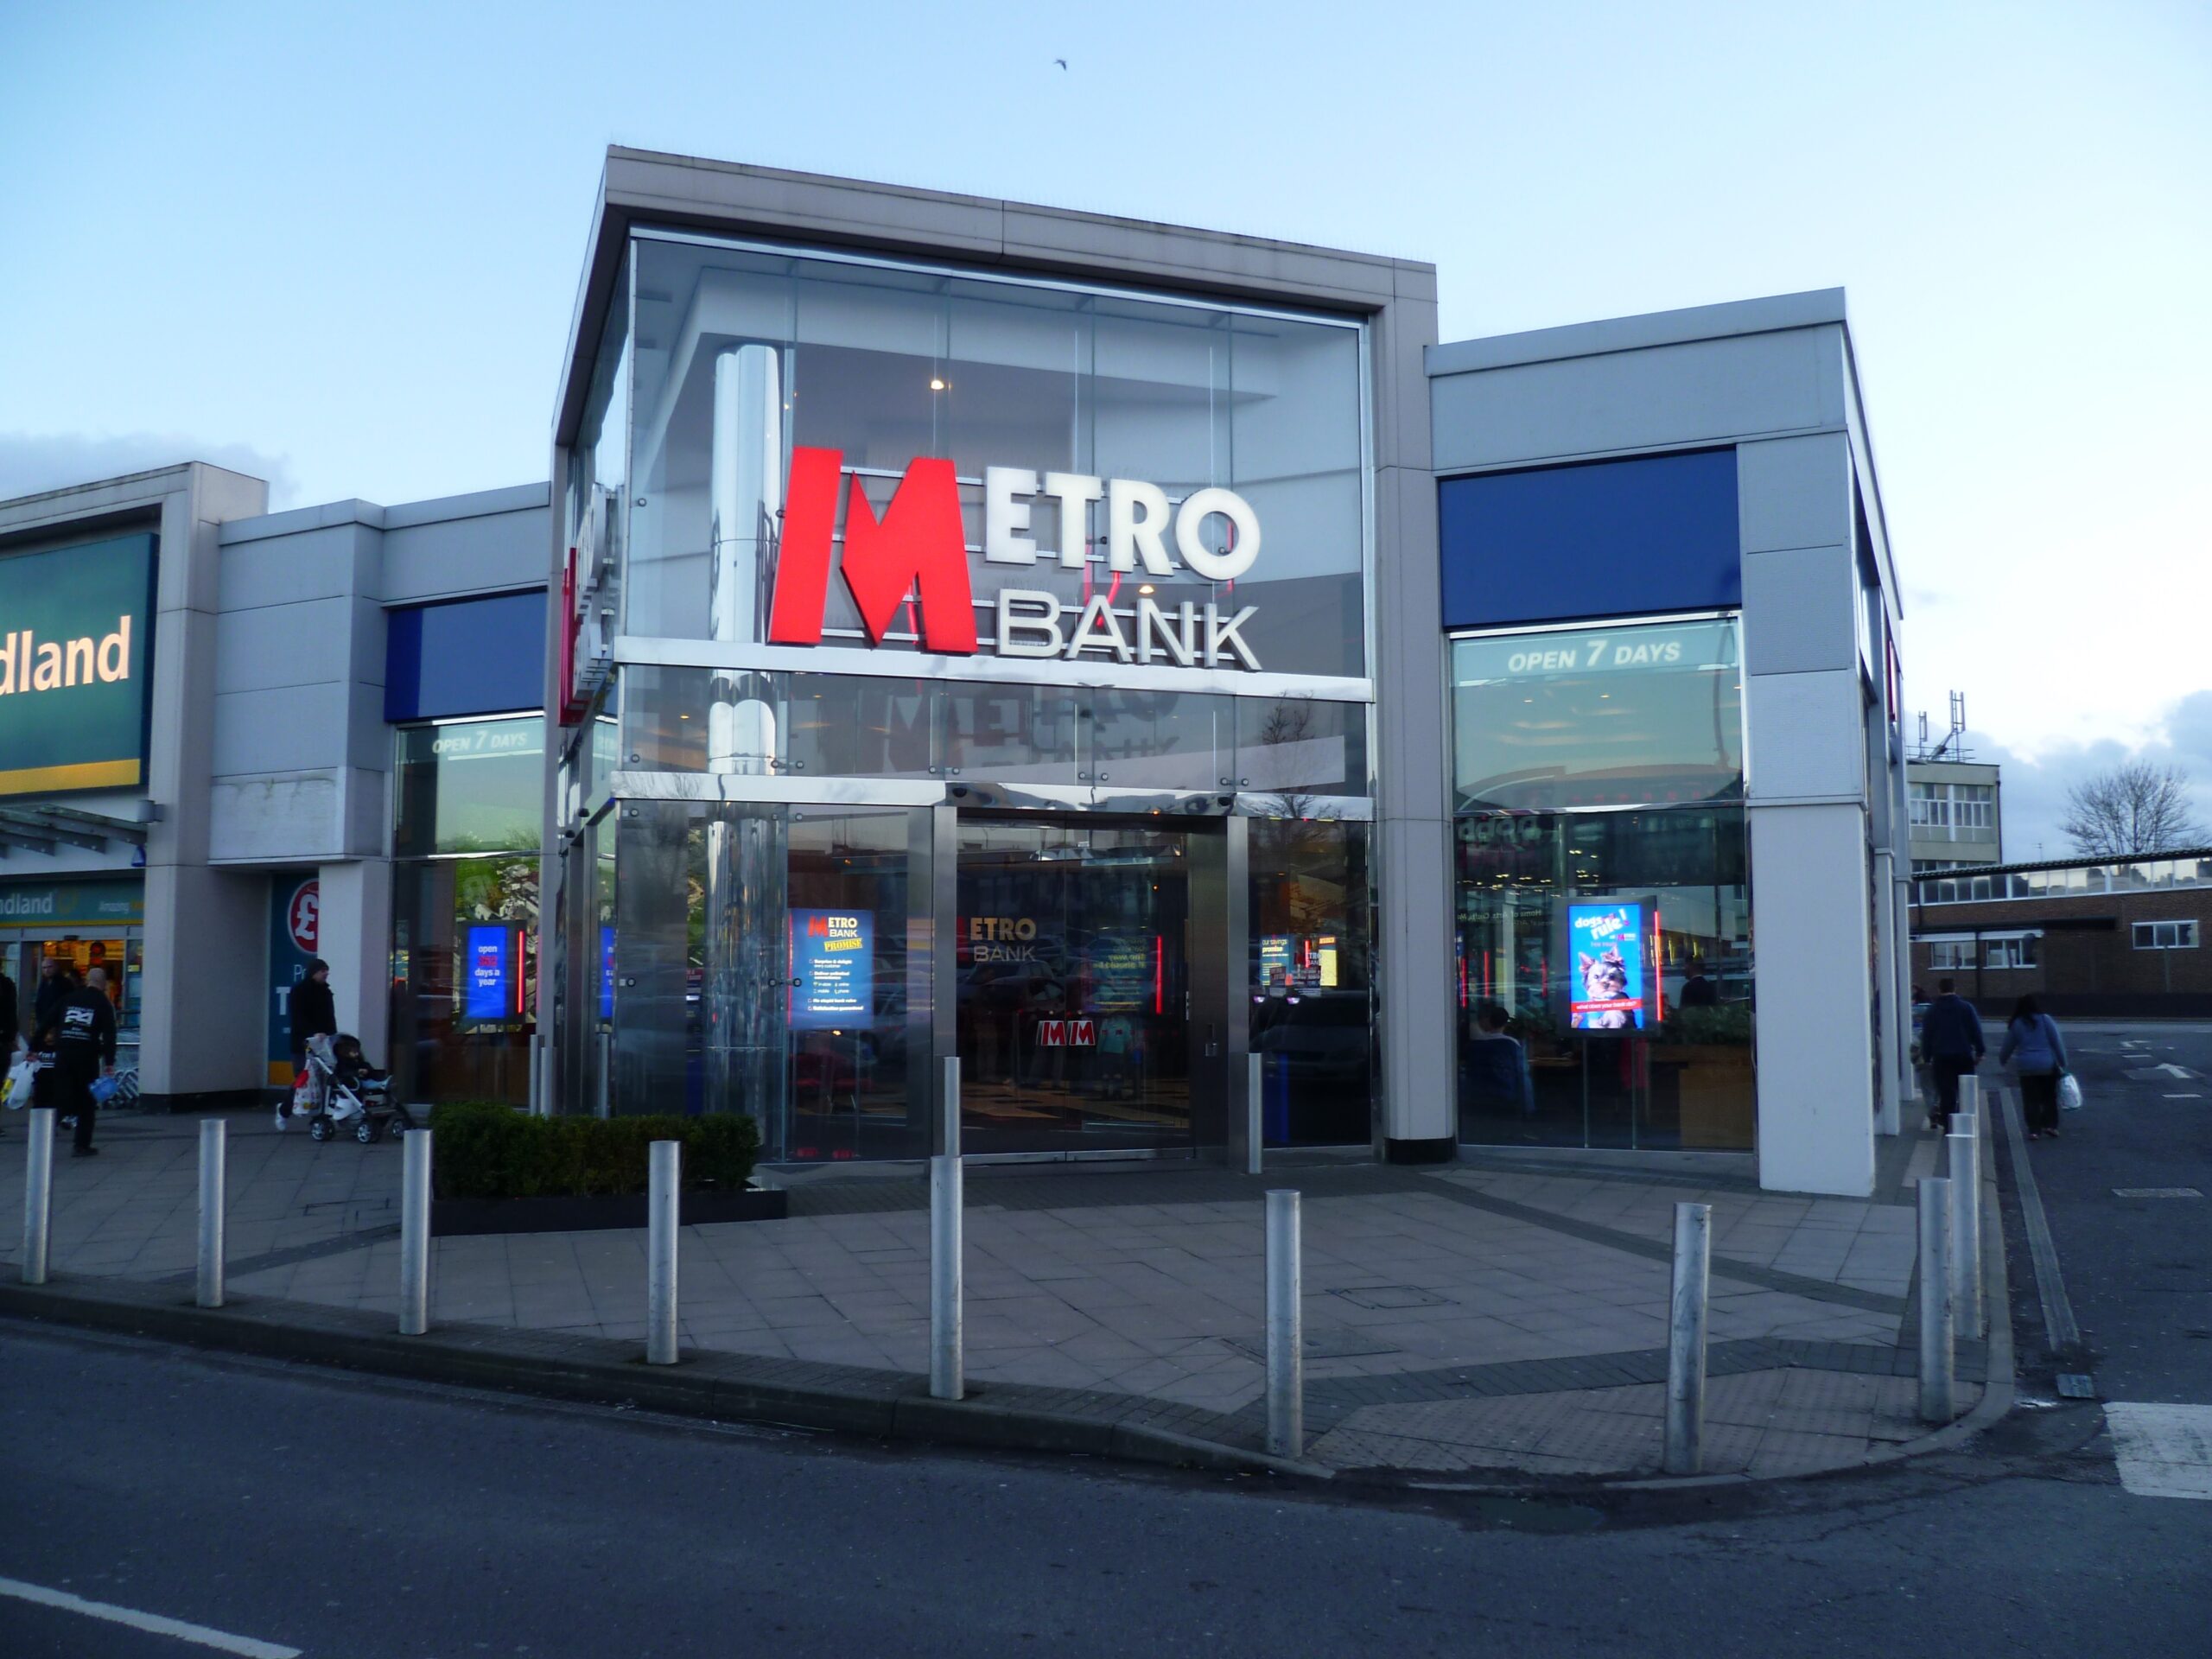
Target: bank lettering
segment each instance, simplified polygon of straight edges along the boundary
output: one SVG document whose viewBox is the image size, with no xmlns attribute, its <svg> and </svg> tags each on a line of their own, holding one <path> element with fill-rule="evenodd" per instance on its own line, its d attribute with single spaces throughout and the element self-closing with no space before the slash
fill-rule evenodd
<svg viewBox="0 0 2212 1659">
<path fill-rule="evenodd" d="M 909 463 L 880 518 L 857 481 L 847 487 L 842 451 L 800 446 L 793 451 L 768 629 L 770 643 L 810 645 L 822 642 L 840 493 L 846 507 L 841 570 L 870 645 L 880 646 L 903 606 L 917 601 L 923 650 L 969 656 L 980 649 L 957 474 L 950 459 L 918 457 Z M 1250 570 L 1262 545 L 1260 524 L 1249 502 L 1227 488 L 1203 487 L 1173 505 L 1159 486 L 1141 480 L 995 467 L 985 468 L 983 558 L 991 564 L 1082 569 L 1090 559 L 1084 531 L 1093 505 L 1104 504 L 1106 567 L 1114 577 L 1171 578 L 1180 563 L 1212 582 L 1230 582 Z M 1167 607 L 1141 595 L 1133 609 L 1101 594 L 1073 606 L 1044 589 L 1004 588 L 995 607 L 998 656 L 1079 661 L 1090 655 L 1120 662 L 1260 669 L 1243 632 L 1256 609 L 1184 601 Z M 1040 499 L 1058 505 L 1058 544 L 1043 549 L 1033 537 L 1033 512 Z M 1209 543 L 1208 524 L 1220 521 L 1222 546 Z"/>
<path fill-rule="evenodd" d="M 128 613 L 118 616 L 116 630 L 101 636 L 88 634 L 59 641 L 40 639 L 33 630 L 15 631 L 0 637 L 0 695 L 52 690 L 95 683 L 126 681 L 130 678 L 132 618 Z"/>
</svg>

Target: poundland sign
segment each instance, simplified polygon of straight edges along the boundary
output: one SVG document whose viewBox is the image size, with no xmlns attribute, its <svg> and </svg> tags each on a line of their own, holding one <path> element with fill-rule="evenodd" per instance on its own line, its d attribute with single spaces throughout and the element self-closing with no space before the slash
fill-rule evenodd
<svg viewBox="0 0 2212 1659">
<path fill-rule="evenodd" d="M 142 534 L 0 559 L 0 796 L 141 785 L 143 782 L 148 678 L 156 537 Z"/>
</svg>

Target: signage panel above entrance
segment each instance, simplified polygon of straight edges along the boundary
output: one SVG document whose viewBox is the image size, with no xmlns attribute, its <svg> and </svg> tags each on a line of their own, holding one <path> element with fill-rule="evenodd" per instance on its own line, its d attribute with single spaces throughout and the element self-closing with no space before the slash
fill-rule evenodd
<svg viewBox="0 0 2212 1659">
<path fill-rule="evenodd" d="M 143 783 L 156 537 L 142 534 L 0 558 L 0 797 L 88 789 L 137 787 Z"/>
<path fill-rule="evenodd" d="M 1001 588 L 991 607 L 996 627 L 988 638 L 978 634 L 957 476 L 949 459 L 914 458 L 880 519 L 857 478 L 844 490 L 842 573 L 871 646 L 882 645 L 902 611 L 919 601 L 918 645 L 928 652 L 969 656 L 988 646 L 999 657 L 1080 660 L 1087 654 L 1119 662 L 1261 670 L 1241 631 L 1257 608 L 1186 600 L 1159 603 L 1157 585 L 1186 569 L 1226 592 L 1252 569 L 1262 544 L 1258 518 L 1243 497 L 1220 486 L 1195 490 L 1173 506 L 1160 486 L 1142 480 L 989 467 L 984 476 L 984 559 L 995 564 L 1037 566 L 1040 550 L 1032 534 L 1034 506 L 1048 499 L 1058 508 L 1058 539 L 1046 566 L 1083 573 L 1082 594 L 1065 598 L 1047 589 Z M 799 446 L 793 453 L 767 639 L 774 645 L 817 645 L 823 639 L 838 500 L 848 472 L 837 450 Z M 1103 572 L 1096 572 L 1089 512 L 1104 505 Z M 1219 546 L 1209 543 L 1209 527 L 1218 521 Z"/>
</svg>

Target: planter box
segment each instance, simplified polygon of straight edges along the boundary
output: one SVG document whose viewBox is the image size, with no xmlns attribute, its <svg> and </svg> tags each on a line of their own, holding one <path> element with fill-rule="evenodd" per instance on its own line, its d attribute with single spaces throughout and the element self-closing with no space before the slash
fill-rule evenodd
<svg viewBox="0 0 2212 1659">
<path fill-rule="evenodd" d="M 649 1197 L 644 1194 L 613 1196 L 559 1196 L 502 1199 L 466 1198 L 433 1198 L 429 1229 L 435 1236 L 645 1228 L 649 1219 Z M 749 1187 L 744 1191 L 685 1190 L 681 1196 L 678 1217 L 683 1224 L 783 1219 L 787 1215 L 788 1194 L 784 1190 Z"/>
</svg>

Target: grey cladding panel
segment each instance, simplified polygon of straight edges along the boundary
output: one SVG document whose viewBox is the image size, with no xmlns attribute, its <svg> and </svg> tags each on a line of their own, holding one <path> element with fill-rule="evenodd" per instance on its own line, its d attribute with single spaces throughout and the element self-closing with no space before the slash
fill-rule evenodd
<svg viewBox="0 0 2212 1659">
<path fill-rule="evenodd" d="M 1855 589 L 1847 546 L 1748 554 L 1742 562 L 1745 670 L 1751 675 L 1796 673 L 1821 670 L 1851 670 L 1856 661 Z"/>
<path fill-rule="evenodd" d="M 1433 380 L 1433 448 L 1439 472 L 1645 449 L 1723 442 L 1744 436 L 1840 426 L 1841 416 L 1840 346 L 1834 328 L 1728 338 L 1439 377 Z"/>
<path fill-rule="evenodd" d="M 548 508 L 454 519 L 388 531 L 385 533 L 383 600 L 394 605 L 474 592 L 544 585 L 550 524 Z"/>
<path fill-rule="evenodd" d="M 365 550 L 373 550 L 378 531 L 349 522 L 296 534 L 231 543 L 222 546 L 218 602 L 224 613 L 243 612 L 257 607 L 289 605 L 308 600 L 334 597 L 351 591 L 357 566 Z"/>
<path fill-rule="evenodd" d="M 1840 431 L 1739 445 L 1737 455 L 1742 549 L 1747 553 L 1852 543 L 1851 469 L 1847 436 Z"/>
</svg>

